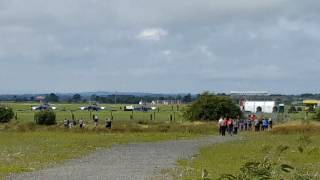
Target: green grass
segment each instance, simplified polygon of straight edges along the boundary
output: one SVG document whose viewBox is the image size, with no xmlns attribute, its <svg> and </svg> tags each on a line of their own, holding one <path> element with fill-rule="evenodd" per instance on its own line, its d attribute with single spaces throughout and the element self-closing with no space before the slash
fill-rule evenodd
<svg viewBox="0 0 320 180">
<path fill-rule="evenodd" d="M 98 149 L 107 148 L 114 144 L 157 141 L 174 139 L 189 138 L 193 138 L 205 135 L 217 133 L 215 123 L 176 123 L 158 122 L 142 121 L 138 122 L 116 121 L 112 130 L 108 130 L 101 125 L 96 128 L 90 125 L 85 129 L 74 128 L 69 130 L 58 126 L 38 126 L 33 123 L 23 123 L 15 122 L 0 125 L 0 179 L 12 173 L 18 173 L 40 169 L 60 163 L 66 160 L 76 158 L 87 154 Z"/>
<path fill-rule="evenodd" d="M 292 131 L 288 130 L 283 132 L 283 128 L 279 130 L 275 130 L 274 132 L 255 133 L 251 132 L 245 135 L 244 134 L 245 140 L 237 141 L 206 147 L 201 149 L 200 153 L 194 160 L 179 160 L 180 165 L 177 171 L 183 174 L 183 179 L 201 179 L 201 173 L 204 168 L 209 172 L 209 179 L 218 179 L 223 174 L 230 174 L 237 175 L 240 169 L 246 162 L 263 160 L 271 152 L 275 152 L 280 145 L 289 147 L 288 151 L 284 152 L 281 156 L 281 161 L 299 169 L 306 168 L 319 173 L 320 165 L 320 138 L 319 125 L 312 129 L 314 130 L 301 131 L 297 130 L 297 126 L 293 127 Z M 311 144 L 306 147 L 303 153 L 299 152 L 298 148 L 299 144 L 299 140 L 304 134 L 311 138 Z M 306 127 L 299 127 L 300 130 L 313 126 L 306 125 Z"/>
<path fill-rule="evenodd" d="M 98 112 L 81 111 L 80 108 L 82 106 L 87 106 L 88 104 L 79 103 L 65 104 L 60 103 L 53 105 L 58 108 L 55 110 L 57 117 L 57 121 L 61 122 L 65 119 L 71 119 L 72 116 L 71 111 L 73 111 L 75 118 L 78 119 L 82 118 L 86 120 L 91 120 L 93 114 L 99 115 L 99 118 L 103 120 L 107 118 L 111 118 L 111 114 L 116 122 L 117 120 L 124 121 L 129 121 L 132 114 L 132 112 L 123 111 L 124 104 L 100 104 L 100 106 L 106 107 L 107 110 L 102 110 Z M 133 116 L 134 120 L 150 120 L 151 113 L 154 120 L 154 113 L 155 115 L 155 121 L 170 121 L 171 114 L 174 121 L 179 122 L 184 122 L 183 114 L 183 110 L 185 107 L 185 105 L 179 105 L 179 110 L 175 104 L 174 106 L 168 105 L 160 105 L 156 106 L 161 110 L 157 110 L 148 112 L 139 112 L 137 111 L 133 112 Z M 36 112 L 31 110 L 31 107 L 39 105 L 38 103 L 20 103 L 6 102 L 2 102 L 1 104 L 9 106 L 13 109 L 17 116 L 17 120 L 21 122 L 29 122 L 34 121 L 34 113 Z M 111 112 L 110 109 L 114 110 Z"/>
<path fill-rule="evenodd" d="M 80 132 L 73 132 L 35 131 L 33 132 L 0 132 L 0 178 L 12 173 L 18 173 L 30 171 L 60 163 L 65 160 L 75 158 L 96 150 L 109 147 L 113 144 L 117 144 L 139 142 L 157 141 L 180 138 L 188 138 L 193 137 L 196 135 L 181 133 L 116 133 L 108 134 L 110 133 Z"/>
</svg>

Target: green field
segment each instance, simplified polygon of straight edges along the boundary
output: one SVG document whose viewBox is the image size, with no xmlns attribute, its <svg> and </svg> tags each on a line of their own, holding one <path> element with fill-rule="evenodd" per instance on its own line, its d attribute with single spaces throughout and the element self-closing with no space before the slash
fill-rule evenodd
<svg viewBox="0 0 320 180">
<path fill-rule="evenodd" d="M 17 113 L 17 119 L 5 124 L 0 124 L 0 179 L 12 173 L 19 173 L 43 168 L 57 164 L 69 159 L 80 157 L 98 149 L 107 148 L 114 144 L 138 142 L 157 141 L 173 139 L 190 138 L 216 133 L 216 123 L 195 123 L 184 121 L 182 117 L 182 111 L 172 111 L 172 106 L 161 106 L 159 112 L 133 112 L 134 120 L 130 120 L 130 116 L 132 112 L 126 112 L 119 109 L 125 105 L 100 105 L 113 109 L 112 113 L 114 117 L 113 126 L 111 130 L 104 128 L 104 119 L 111 116 L 111 111 L 103 110 L 98 113 L 78 110 L 80 106 L 84 106 L 87 104 L 56 104 L 57 110 L 55 111 L 57 116 L 58 125 L 52 126 L 39 126 L 34 123 L 34 111 L 31 111 L 31 107 L 39 104 L 19 103 L 4 103 L 13 108 L 14 112 Z M 68 129 L 63 128 L 62 121 L 66 118 L 71 120 L 71 110 L 73 110 L 76 119 L 82 118 L 86 120 L 87 125 L 85 129 L 76 128 Z M 102 121 L 97 128 L 94 126 L 91 118 L 93 114 L 97 114 Z M 170 115 L 175 112 L 175 121 L 170 121 Z M 156 119 L 150 120 L 150 115 L 156 113 Z"/>
<path fill-rule="evenodd" d="M 73 103 L 75 104 L 54 104 L 53 106 L 57 107 L 57 110 L 55 110 L 58 122 L 62 122 L 64 119 L 72 119 L 72 112 L 77 120 L 81 118 L 87 121 L 87 122 L 92 120 L 92 115 L 98 115 L 100 120 L 104 120 L 108 117 L 109 118 L 113 117 L 113 121 L 133 121 L 130 117 L 132 114 L 133 120 L 144 121 L 151 120 L 151 115 L 153 121 L 169 121 L 182 122 L 184 121 L 183 112 L 185 105 L 172 105 L 161 105 L 156 107 L 160 110 L 145 112 L 134 111 L 133 113 L 129 111 L 123 111 L 124 104 L 100 104 L 100 106 L 107 108 L 98 112 L 92 111 L 93 112 L 80 110 L 80 107 L 89 105 L 87 104 Z M 34 121 L 34 113 L 37 111 L 32 111 L 30 107 L 40 105 L 36 103 L 20 103 L 2 102 L 1 104 L 12 107 L 17 116 L 17 121 L 22 122 L 29 122 Z"/>
</svg>

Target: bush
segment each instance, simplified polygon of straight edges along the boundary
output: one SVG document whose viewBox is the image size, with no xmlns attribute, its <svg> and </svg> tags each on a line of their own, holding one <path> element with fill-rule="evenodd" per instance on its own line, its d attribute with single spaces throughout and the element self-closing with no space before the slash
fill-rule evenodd
<svg viewBox="0 0 320 180">
<path fill-rule="evenodd" d="M 316 112 L 313 117 L 314 120 L 320 121 L 320 109 L 319 107 L 316 111 Z"/>
<path fill-rule="evenodd" d="M 241 116 L 241 112 L 240 107 L 235 104 L 231 99 L 231 98 L 223 96 L 217 96 L 206 92 L 206 93 L 202 94 L 195 102 L 191 104 L 185 112 L 184 115 L 186 119 L 191 120 L 217 120 L 222 116 L 224 117 L 229 116 L 232 118 L 236 118 L 237 116 Z"/>
<path fill-rule="evenodd" d="M 56 115 L 53 111 L 49 110 L 46 110 L 38 112 L 35 114 L 35 122 L 40 125 L 52 125 L 56 124 Z"/>
<path fill-rule="evenodd" d="M 0 123 L 6 123 L 10 121 L 12 118 L 13 120 L 14 114 L 14 113 L 12 109 L 8 107 L 2 106 L 0 106 Z"/>
</svg>

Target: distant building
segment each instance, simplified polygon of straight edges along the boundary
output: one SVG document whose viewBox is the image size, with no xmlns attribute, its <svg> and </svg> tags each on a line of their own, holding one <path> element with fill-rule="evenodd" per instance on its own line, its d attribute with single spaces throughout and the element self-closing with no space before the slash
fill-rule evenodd
<svg viewBox="0 0 320 180">
<path fill-rule="evenodd" d="M 233 96 L 266 96 L 271 95 L 267 92 L 269 91 L 231 91 L 230 95 Z"/>
<path fill-rule="evenodd" d="M 320 100 L 304 100 L 303 103 L 304 107 L 305 105 L 305 110 L 308 111 L 313 111 L 318 107 L 320 107 Z"/>
<path fill-rule="evenodd" d="M 242 101 L 242 104 L 240 104 L 242 111 L 248 111 L 254 113 L 256 113 L 258 108 L 261 108 L 262 112 L 267 113 L 272 113 L 276 105 L 275 101 Z"/>
</svg>

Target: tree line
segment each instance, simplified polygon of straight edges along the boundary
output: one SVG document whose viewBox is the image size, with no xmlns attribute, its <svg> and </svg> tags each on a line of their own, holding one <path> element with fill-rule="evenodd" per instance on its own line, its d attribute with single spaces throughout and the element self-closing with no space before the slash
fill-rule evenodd
<svg viewBox="0 0 320 180">
<path fill-rule="evenodd" d="M 111 95 L 98 95 L 94 94 L 90 95 L 82 95 L 78 93 L 71 95 L 63 95 L 65 94 L 60 95 L 55 93 L 51 93 L 49 94 L 42 94 L 38 96 L 44 96 L 46 102 L 56 103 L 60 102 L 77 103 L 83 102 L 81 103 L 91 102 L 106 103 L 110 104 L 114 103 L 123 104 L 138 104 L 141 100 L 145 102 L 151 102 L 155 100 L 176 100 L 185 103 L 189 103 L 195 100 L 198 95 L 185 94 L 183 95 L 177 94 L 179 95 L 147 95 L 143 96 L 129 95 L 119 95 L 115 94 Z M 26 102 L 34 102 L 38 101 L 36 95 L 0 95 L 0 101 Z"/>
</svg>

